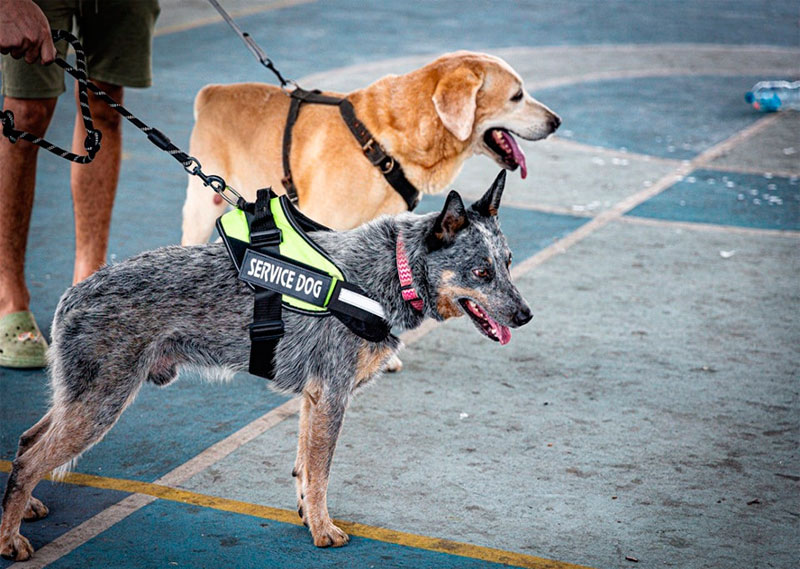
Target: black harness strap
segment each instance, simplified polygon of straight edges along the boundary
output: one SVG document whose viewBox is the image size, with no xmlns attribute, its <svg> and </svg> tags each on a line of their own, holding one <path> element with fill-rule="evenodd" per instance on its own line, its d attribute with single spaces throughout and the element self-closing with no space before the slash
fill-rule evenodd
<svg viewBox="0 0 800 569">
<path fill-rule="evenodd" d="M 292 204 L 298 205 L 298 193 L 291 174 L 290 158 L 292 139 L 292 131 L 298 117 L 301 105 L 307 102 L 319 104 L 336 106 L 341 103 L 342 99 L 323 95 L 318 90 L 310 91 L 298 87 L 289 93 L 291 100 L 284 132 L 283 141 L 282 157 L 284 173 L 284 177 L 282 183 Z"/>
<path fill-rule="evenodd" d="M 298 201 L 298 192 L 291 175 L 290 158 L 293 127 L 298 117 L 301 105 L 307 103 L 339 106 L 341 116 L 358 143 L 367 158 L 375 167 L 379 168 L 387 181 L 403 198 L 409 210 L 413 210 L 419 202 L 420 193 L 407 179 L 399 163 L 391 157 L 369 131 L 364 124 L 357 119 L 353 106 L 347 99 L 323 95 L 319 90 L 309 91 L 298 87 L 290 93 L 291 100 L 284 132 L 282 157 L 284 172 L 282 183 L 291 202 L 296 205 Z"/>
<path fill-rule="evenodd" d="M 400 164 L 390 155 L 385 150 L 369 131 L 364 124 L 357 119 L 354 108 L 348 100 L 343 99 L 339 109 L 344 121 L 360 145 L 367 159 L 375 166 L 379 168 L 389 184 L 401 195 L 407 204 L 409 211 L 413 211 L 419 202 L 420 193 L 407 179 Z"/>
<path fill-rule="evenodd" d="M 281 295 L 275 292 L 255 286 L 254 317 L 249 329 L 251 345 L 249 372 L 255 375 L 268 378 L 274 378 L 274 359 L 276 346 L 284 334 L 284 327 L 281 315 Z M 250 224 L 251 230 L 251 248 L 265 253 L 278 254 L 282 237 L 280 229 L 276 227 L 270 208 L 271 191 L 267 190 L 258 190 L 254 211 L 254 217 Z"/>
</svg>

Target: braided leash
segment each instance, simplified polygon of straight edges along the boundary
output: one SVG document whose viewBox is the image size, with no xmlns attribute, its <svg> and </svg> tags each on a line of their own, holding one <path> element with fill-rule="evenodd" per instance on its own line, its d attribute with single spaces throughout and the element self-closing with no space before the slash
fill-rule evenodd
<svg viewBox="0 0 800 569">
<path fill-rule="evenodd" d="M 76 68 L 61 58 L 56 58 L 55 63 L 75 78 L 78 84 L 79 105 L 87 135 L 84 144 L 86 155 L 80 155 L 67 151 L 33 134 L 15 129 L 13 112 L 7 110 L 0 113 L 0 121 L 2 125 L 2 134 L 14 143 L 21 139 L 41 147 L 62 158 L 81 164 L 91 163 L 100 148 L 101 132 L 94 128 L 88 100 L 88 89 L 147 136 L 148 140 L 179 162 L 189 174 L 197 176 L 209 187 L 230 204 L 241 209 L 246 202 L 240 194 L 228 185 L 222 177 L 205 174 L 199 161 L 175 146 L 167 136 L 157 129 L 146 124 L 120 104 L 99 87 L 88 79 L 85 55 L 81 45 L 77 38 L 65 30 L 51 30 L 54 42 L 64 40 L 71 44 L 76 54 Z"/>
</svg>

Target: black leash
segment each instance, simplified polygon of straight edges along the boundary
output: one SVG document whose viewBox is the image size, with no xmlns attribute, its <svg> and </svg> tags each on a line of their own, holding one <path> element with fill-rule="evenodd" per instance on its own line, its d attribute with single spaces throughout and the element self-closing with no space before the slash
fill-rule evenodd
<svg viewBox="0 0 800 569">
<path fill-rule="evenodd" d="M 247 47 L 260 63 L 275 74 L 283 88 L 291 85 L 298 86 L 294 81 L 285 79 L 262 49 L 258 45 L 249 33 L 242 31 L 235 22 L 219 3 L 217 0 L 209 0 L 209 3 L 219 12 L 222 17 L 239 37 L 240 37 Z"/>
<path fill-rule="evenodd" d="M 41 147 L 62 158 L 81 164 L 89 164 L 100 149 L 101 132 L 94 128 L 88 101 L 88 89 L 92 92 L 146 135 L 151 142 L 179 162 L 189 174 L 197 176 L 209 187 L 234 207 L 243 208 L 247 201 L 219 176 L 205 174 L 199 161 L 181 150 L 162 132 L 144 123 L 95 84 L 88 80 L 85 55 L 80 42 L 71 34 L 63 30 L 51 30 L 54 42 L 64 40 L 71 44 L 76 54 L 76 68 L 60 58 L 55 58 L 55 63 L 76 79 L 78 83 L 79 105 L 84 124 L 88 134 L 84 142 L 85 155 L 79 155 L 66 150 L 30 133 L 15 129 L 13 112 L 7 110 L 0 113 L 0 122 L 2 122 L 2 134 L 14 143 L 21 139 Z"/>
</svg>

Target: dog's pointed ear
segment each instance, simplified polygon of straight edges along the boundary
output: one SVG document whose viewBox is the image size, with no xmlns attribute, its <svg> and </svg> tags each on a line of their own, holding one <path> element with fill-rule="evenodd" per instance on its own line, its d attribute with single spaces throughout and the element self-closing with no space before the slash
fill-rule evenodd
<svg viewBox="0 0 800 569">
<path fill-rule="evenodd" d="M 432 98 L 436 110 L 444 126 L 457 138 L 462 141 L 466 141 L 472 133 L 477 105 L 477 93 L 483 83 L 483 79 L 469 69 L 461 67 L 443 75 L 439 80 Z"/>
<path fill-rule="evenodd" d="M 506 170 L 502 169 L 491 186 L 483 196 L 469 207 L 470 209 L 485 217 L 496 216 L 497 214 L 504 189 L 506 180 Z"/>
<path fill-rule="evenodd" d="M 460 196 L 457 192 L 453 190 L 448 195 L 443 208 L 436 220 L 426 240 L 429 251 L 433 251 L 449 245 L 454 240 L 457 233 L 468 226 L 469 222 L 466 209 Z"/>
</svg>

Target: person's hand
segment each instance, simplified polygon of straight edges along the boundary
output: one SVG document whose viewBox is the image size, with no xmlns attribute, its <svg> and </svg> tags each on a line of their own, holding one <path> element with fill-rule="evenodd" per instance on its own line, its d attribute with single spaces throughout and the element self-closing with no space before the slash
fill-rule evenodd
<svg viewBox="0 0 800 569">
<path fill-rule="evenodd" d="M 15 58 L 24 57 L 26 62 L 48 64 L 52 63 L 56 56 L 56 50 L 52 38 L 49 24 L 46 17 L 39 7 L 30 0 L 0 0 L 0 53 L 9 54 Z"/>
</svg>

